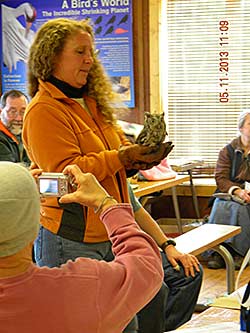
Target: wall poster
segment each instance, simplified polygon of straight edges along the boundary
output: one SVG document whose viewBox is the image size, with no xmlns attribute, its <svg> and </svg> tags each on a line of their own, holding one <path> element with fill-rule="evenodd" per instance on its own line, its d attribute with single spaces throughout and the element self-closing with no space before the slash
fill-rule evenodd
<svg viewBox="0 0 250 333">
<path fill-rule="evenodd" d="M 78 20 L 89 18 L 92 22 L 95 34 L 95 39 L 96 47 L 99 51 L 99 57 L 103 64 L 105 69 L 111 80 L 115 91 L 120 94 L 121 98 L 128 107 L 134 107 L 134 91 L 132 29 L 132 0 L 31 0 L 31 2 L 27 2 L 15 0 L 0 1 L 1 28 L 0 39 L 1 45 L 1 54 L 2 92 L 12 89 L 18 89 L 27 94 L 27 61 L 30 47 L 37 29 L 45 22 L 54 18 L 70 18 Z"/>
</svg>

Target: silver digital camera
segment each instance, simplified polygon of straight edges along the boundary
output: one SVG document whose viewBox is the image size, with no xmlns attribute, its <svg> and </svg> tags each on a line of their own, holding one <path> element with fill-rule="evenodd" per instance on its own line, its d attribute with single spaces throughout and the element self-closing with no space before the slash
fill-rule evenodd
<svg viewBox="0 0 250 333">
<path fill-rule="evenodd" d="M 60 197 L 70 192 L 70 180 L 68 175 L 64 175 L 63 173 L 49 173 L 43 172 L 38 178 L 38 186 L 40 194 L 43 196 Z"/>
</svg>

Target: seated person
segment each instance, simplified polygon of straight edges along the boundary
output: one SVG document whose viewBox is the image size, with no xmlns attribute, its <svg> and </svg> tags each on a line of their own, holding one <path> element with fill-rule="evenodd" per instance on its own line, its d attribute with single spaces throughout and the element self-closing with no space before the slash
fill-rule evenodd
<svg viewBox="0 0 250 333">
<path fill-rule="evenodd" d="M 164 271 L 164 278 L 163 285 L 160 291 L 156 296 L 146 307 L 142 309 L 138 315 L 139 325 L 140 329 L 147 332 L 154 332 L 174 330 L 186 322 L 192 317 L 199 294 L 201 286 L 203 273 L 202 268 L 197 258 L 193 255 L 179 252 L 174 243 L 169 240 L 156 222 L 146 210 L 142 206 L 134 194 L 130 184 L 128 183 L 129 194 L 135 217 L 135 219 L 141 228 L 155 240 L 158 246 L 162 248 L 161 254 L 162 258 L 162 263 Z M 157 320 L 151 320 L 157 316 Z M 165 291 L 165 302 L 163 298 Z"/>
<path fill-rule="evenodd" d="M 52 333 L 57 331 L 62 332 L 84 332 L 121 333 L 124 328 L 135 314 L 139 310 L 152 299 L 161 287 L 163 276 L 160 254 L 157 246 L 150 236 L 143 232 L 134 221 L 132 210 L 129 204 L 118 204 L 99 184 L 91 173 L 83 174 L 77 166 L 69 166 L 64 169 L 64 173 L 72 176 L 77 187 L 76 191 L 59 198 L 60 203 L 76 202 L 91 207 L 96 210 L 105 226 L 112 243 L 112 249 L 115 257 L 112 262 L 99 261 L 87 258 L 77 258 L 74 262 L 70 260 L 59 268 L 38 267 L 32 261 L 32 244 L 39 230 L 40 208 L 39 195 L 36 183 L 30 172 L 22 166 L 9 162 L 0 162 L 0 291 L 0 312 L 1 332 L 15 333 L 20 332 Z"/>
<path fill-rule="evenodd" d="M 22 163 L 27 166 L 30 164 L 30 161 L 25 150 L 23 146 L 21 135 L 22 131 L 24 114 L 28 103 L 28 99 L 21 91 L 17 90 L 10 90 L 1 95 L 0 116 L 0 161 L 8 161 L 18 163 Z"/>
<path fill-rule="evenodd" d="M 235 265 L 235 269 L 239 269 L 241 265 L 243 258 L 250 247 L 250 194 L 249 189 L 245 189 L 245 182 L 250 182 L 250 109 L 241 113 L 239 116 L 238 122 L 239 136 L 235 138 L 220 151 L 219 154 L 215 170 L 215 176 L 217 187 L 217 191 L 232 194 L 242 199 L 245 203 L 245 205 L 231 200 L 227 201 L 222 199 L 216 198 L 213 204 L 208 223 L 210 223 L 241 226 L 242 230 L 241 233 L 228 240 L 224 244 L 234 257 Z M 208 267 L 214 269 L 226 267 L 223 259 L 218 253 L 213 253 L 211 258 L 208 262 Z"/>
</svg>

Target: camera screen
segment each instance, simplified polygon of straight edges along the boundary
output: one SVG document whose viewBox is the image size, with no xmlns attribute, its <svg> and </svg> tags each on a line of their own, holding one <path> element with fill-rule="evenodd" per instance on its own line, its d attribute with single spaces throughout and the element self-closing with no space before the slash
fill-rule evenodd
<svg viewBox="0 0 250 333">
<path fill-rule="evenodd" d="M 57 179 L 40 179 L 40 193 L 45 193 L 58 194 L 58 183 Z"/>
</svg>

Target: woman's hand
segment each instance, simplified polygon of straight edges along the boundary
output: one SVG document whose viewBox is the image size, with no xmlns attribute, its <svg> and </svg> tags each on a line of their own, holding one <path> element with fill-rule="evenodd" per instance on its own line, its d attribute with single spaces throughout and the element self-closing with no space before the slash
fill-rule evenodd
<svg viewBox="0 0 250 333">
<path fill-rule="evenodd" d="M 172 142 L 166 142 L 154 147 L 146 146 L 135 144 L 128 146 L 123 146 L 119 149 L 118 154 L 119 159 L 126 169 L 130 170 L 131 169 L 143 170 L 144 169 L 149 169 L 156 165 L 158 165 L 161 161 L 163 159 L 170 153 L 173 148 Z"/>
<path fill-rule="evenodd" d="M 186 276 L 190 276 L 190 274 L 193 278 L 195 275 L 195 271 L 200 271 L 199 266 L 199 262 L 197 258 L 194 255 L 182 253 L 177 250 L 173 245 L 170 245 L 165 248 L 165 253 L 169 261 L 172 265 L 174 269 L 178 270 L 179 265 L 178 264 L 179 261 L 182 265 Z"/>
<path fill-rule="evenodd" d="M 37 169 L 31 169 L 29 170 L 31 174 L 35 179 L 36 181 L 39 175 L 40 176 L 41 175 L 43 170 L 41 169 L 35 168 Z"/>
<path fill-rule="evenodd" d="M 243 200 L 247 203 L 250 203 L 250 196 L 247 190 L 239 188 L 240 189 L 237 189 L 233 191 L 233 195 L 235 195 L 242 199 Z"/>
<path fill-rule="evenodd" d="M 76 191 L 68 194 L 63 195 L 59 200 L 60 203 L 69 203 L 76 202 L 89 207 L 96 209 L 102 206 L 99 212 L 100 212 L 112 205 L 116 203 L 116 199 L 105 200 L 105 205 L 101 206 L 104 201 L 104 198 L 109 197 L 109 195 L 106 190 L 102 187 L 96 179 L 95 176 L 90 173 L 83 173 L 78 166 L 74 165 L 68 165 L 63 171 L 64 174 L 68 175 L 73 184 L 77 187 Z"/>
<path fill-rule="evenodd" d="M 36 182 L 38 187 L 39 187 L 38 184 L 38 177 L 41 175 L 43 170 L 38 168 L 34 168 L 36 169 L 31 169 L 29 170 L 31 174 L 34 178 Z M 45 198 L 41 195 L 43 194 L 40 194 L 40 201 L 41 203 L 45 202 Z M 39 192 L 39 189 L 38 190 Z"/>
</svg>

